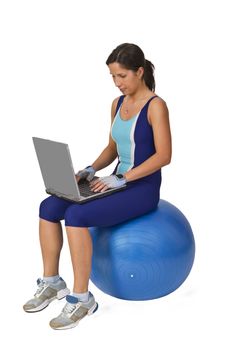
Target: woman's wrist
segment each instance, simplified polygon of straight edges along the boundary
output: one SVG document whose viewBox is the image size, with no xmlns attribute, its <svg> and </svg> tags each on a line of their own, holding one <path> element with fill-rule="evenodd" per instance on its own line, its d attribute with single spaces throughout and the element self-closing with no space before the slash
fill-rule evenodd
<svg viewBox="0 0 233 350">
<path fill-rule="evenodd" d="M 125 175 L 126 174 L 116 174 L 116 176 L 120 179 L 124 179 L 126 183 L 128 181 Z"/>
<path fill-rule="evenodd" d="M 124 175 L 123 173 L 123 176 L 126 182 L 130 181 L 129 180 L 127 177 L 127 176 L 126 172 Z"/>
</svg>

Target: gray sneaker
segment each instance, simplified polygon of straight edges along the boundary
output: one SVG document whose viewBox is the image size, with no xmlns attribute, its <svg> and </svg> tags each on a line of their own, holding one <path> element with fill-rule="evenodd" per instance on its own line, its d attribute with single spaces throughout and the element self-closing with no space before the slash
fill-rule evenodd
<svg viewBox="0 0 233 350">
<path fill-rule="evenodd" d="M 62 330 L 72 328 L 76 326 L 77 326 L 78 322 L 87 315 L 90 315 L 94 313 L 98 309 L 98 305 L 95 301 L 94 296 L 89 291 L 89 298 L 88 302 L 84 303 L 79 301 L 76 297 L 69 295 L 66 298 L 67 303 L 66 304 L 62 310 L 61 314 L 57 317 L 53 319 L 50 321 L 50 325 L 53 329 Z"/>
<path fill-rule="evenodd" d="M 50 304 L 50 302 L 56 299 L 61 299 L 63 298 L 70 293 L 70 291 L 67 287 L 65 281 L 60 277 L 58 281 L 55 283 L 49 283 L 39 278 L 37 281 L 38 288 L 34 296 L 34 298 L 30 299 L 23 307 L 24 311 L 29 312 L 35 312 L 43 310 L 46 307 Z"/>
</svg>

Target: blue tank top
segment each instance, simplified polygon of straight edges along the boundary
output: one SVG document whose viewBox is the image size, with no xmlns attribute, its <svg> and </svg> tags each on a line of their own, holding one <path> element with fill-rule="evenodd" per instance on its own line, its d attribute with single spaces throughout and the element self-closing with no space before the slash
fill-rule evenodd
<svg viewBox="0 0 233 350">
<path fill-rule="evenodd" d="M 120 111 L 124 96 L 121 96 L 118 101 L 115 117 L 111 130 L 111 135 L 117 146 L 118 158 L 118 163 L 113 173 L 118 174 L 123 174 L 129 170 L 139 165 L 151 156 L 156 152 L 152 127 L 149 123 L 147 117 L 148 107 L 151 100 L 158 96 L 154 96 L 146 103 L 138 114 L 128 120 L 123 120 L 121 117 Z M 161 180 L 161 170 L 159 170 L 148 176 L 147 176 L 135 181 L 147 181 L 151 182 L 160 188 Z"/>
</svg>

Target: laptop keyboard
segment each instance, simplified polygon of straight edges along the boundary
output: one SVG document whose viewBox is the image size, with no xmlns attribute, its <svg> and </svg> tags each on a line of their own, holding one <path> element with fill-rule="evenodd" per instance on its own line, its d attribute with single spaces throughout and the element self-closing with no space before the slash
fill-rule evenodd
<svg viewBox="0 0 233 350">
<path fill-rule="evenodd" d="M 90 186 L 90 183 L 88 181 L 84 180 L 80 180 L 78 184 L 79 189 L 81 196 L 86 197 L 87 197 L 91 196 L 96 193 L 92 191 L 89 186 Z"/>
<path fill-rule="evenodd" d="M 78 183 L 79 191 L 80 191 L 80 195 L 86 198 L 95 196 L 96 199 L 99 195 L 101 197 L 109 194 L 113 192 L 119 191 L 126 187 L 127 186 L 118 187 L 120 188 L 109 189 L 106 191 L 102 193 L 100 192 L 93 192 L 90 188 L 90 183 L 86 180 L 85 179 L 81 179 Z M 98 178 L 99 177 L 94 177 L 93 181 L 94 180 Z"/>
</svg>

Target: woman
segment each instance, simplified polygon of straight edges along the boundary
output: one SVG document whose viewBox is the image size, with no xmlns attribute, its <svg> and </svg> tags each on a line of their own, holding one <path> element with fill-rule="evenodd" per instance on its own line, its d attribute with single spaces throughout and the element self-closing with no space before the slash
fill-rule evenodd
<svg viewBox="0 0 233 350">
<path fill-rule="evenodd" d="M 42 202 L 40 208 L 40 241 L 44 268 L 43 279 L 37 280 L 38 288 L 35 296 L 24 305 L 24 310 L 28 312 L 40 311 L 56 298 L 60 299 L 66 296 L 66 303 L 60 315 L 49 322 L 53 329 L 65 329 L 75 327 L 80 319 L 95 312 L 98 306 L 92 293 L 88 291 L 89 276 L 91 271 L 92 251 L 92 240 L 88 228 L 92 226 L 105 226 L 114 225 L 146 213 L 155 209 L 158 203 L 161 183 L 161 168 L 171 162 L 171 138 L 167 105 L 161 98 L 154 93 L 155 85 L 153 73 L 154 67 L 152 63 L 144 58 L 143 51 L 135 44 L 122 44 L 112 51 L 106 62 L 115 84 L 123 94 L 113 101 L 111 115 L 111 128 L 108 145 L 92 165 L 77 173 L 77 180 L 86 178 L 90 183 L 91 189 L 95 192 L 101 191 L 127 184 L 126 189 L 102 198 L 82 204 L 76 204 L 51 196 Z M 67 233 L 74 274 L 73 294 L 70 294 L 63 279 L 59 275 L 59 259 L 63 241 L 61 223 L 64 218 Z M 118 156 L 118 163 L 112 175 L 93 180 L 95 173 L 111 164 Z"/>
</svg>

